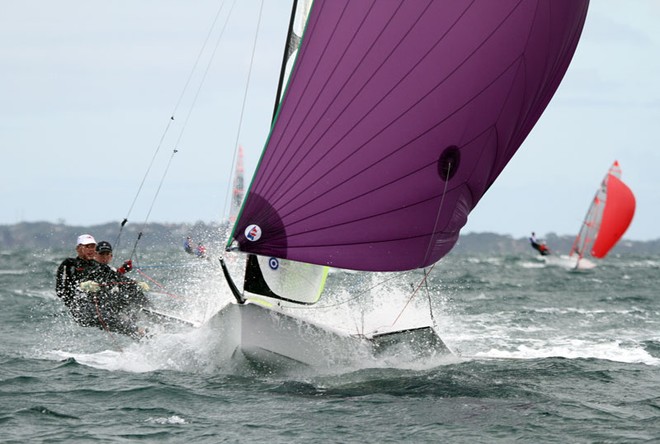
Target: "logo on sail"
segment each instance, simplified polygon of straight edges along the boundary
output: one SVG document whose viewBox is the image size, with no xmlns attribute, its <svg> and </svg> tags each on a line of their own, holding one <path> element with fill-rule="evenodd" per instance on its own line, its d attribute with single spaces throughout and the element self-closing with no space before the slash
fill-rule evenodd
<svg viewBox="0 0 660 444">
<path fill-rule="evenodd" d="M 245 237 L 250 241 L 254 242 L 260 239 L 262 232 L 261 228 L 257 225 L 253 224 L 248 226 L 245 230 Z"/>
<path fill-rule="evenodd" d="M 279 267 L 279 262 L 277 258 L 270 258 L 269 261 L 269 265 L 272 270 L 277 270 Z"/>
</svg>

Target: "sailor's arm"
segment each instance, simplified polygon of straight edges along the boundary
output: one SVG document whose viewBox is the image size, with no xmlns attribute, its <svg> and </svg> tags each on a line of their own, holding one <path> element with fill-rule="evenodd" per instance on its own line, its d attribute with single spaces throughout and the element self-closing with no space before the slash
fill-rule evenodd
<svg viewBox="0 0 660 444">
<path fill-rule="evenodd" d="M 75 294 L 76 288 L 75 289 L 76 283 L 73 274 L 72 268 L 74 265 L 68 261 L 64 261 L 58 268 L 56 275 L 56 295 L 63 300 L 66 305 L 69 305 Z"/>
</svg>

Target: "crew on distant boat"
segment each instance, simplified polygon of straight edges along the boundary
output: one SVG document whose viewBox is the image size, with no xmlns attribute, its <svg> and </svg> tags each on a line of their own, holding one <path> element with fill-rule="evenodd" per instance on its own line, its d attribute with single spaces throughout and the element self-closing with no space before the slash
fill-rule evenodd
<svg viewBox="0 0 660 444">
<path fill-rule="evenodd" d="M 193 242 L 191 238 L 192 237 L 186 237 L 186 238 L 184 242 L 184 251 L 189 254 L 193 254 L 194 253 L 193 248 Z"/>
<path fill-rule="evenodd" d="M 201 242 L 197 243 L 197 247 L 193 247 L 194 242 L 191 237 L 186 237 L 183 244 L 185 252 L 189 254 L 194 255 L 199 258 L 206 259 L 207 257 L 207 251 L 205 246 Z"/>
<path fill-rule="evenodd" d="M 144 334 L 144 330 L 136 325 L 135 321 L 136 309 L 147 300 L 143 292 L 148 290 L 148 285 L 142 282 L 138 283 L 130 279 L 126 278 L 106 264 L 102 264 L 96 261 L 96 248 L 97 244 L 93 236 L 86 234 L 77 237 L 77 257 L 65 259 L 58 268 L 56 276 L 56 295 L 61 298 L 75 320 L 80 326 L 90 326 L 124 334 L 134 337 L 140 337 Z"/>
<path fill-rule="evenodd" d="M 196 256 L 200 258 L 206 258 L 206 248 L 202 243 L 198 243 L 198 245 L 195 251 Z"/>
<path fill-rule="evenodd" d="M 529 238 L 531 246 L 536 250 L 538 251 L 540 255 L 545 256 L 550 254 L 550 251 L 545 242 L 536 238 L 535 232 L 532 232 L 530 238 Z"/>
</svg>

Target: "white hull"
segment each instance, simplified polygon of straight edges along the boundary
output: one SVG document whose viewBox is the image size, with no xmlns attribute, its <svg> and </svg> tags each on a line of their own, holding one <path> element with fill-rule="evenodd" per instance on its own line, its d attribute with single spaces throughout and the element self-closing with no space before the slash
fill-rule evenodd
<svg viewBox="0 0 660 444">
<path fill-rule="evenodd" d="M 575 271 L 578 270 L 590 270 L 596 268 L 596 264 L 587 258 L 583 257 L 584 258 L 579 258 L 576 256 L 562 256 L 562 258 L 566 260 L 570 269 Z"/>
<path fill-rule="evenodd" d="M 540 259 L 542 262 L 548 265 L 560 267 L 567 269 L 571 271 L 582 270 L 588 270 L 592 269 L 596 267 L 595 263 L 586 258 L 579 259 L 575 256 L 561 255 L 555 255 L 553 256 L 545 256 Z"/>
<path fill-rule="evenodd" d="M 268 369 L 296 368 L 301 366 L 323 369 L 366 363 L 390 352 L 398 352 L 401 348 L 405 348 L 406 356 L 420 357 L 438 354 L 447 354 L 451 352 L 430 327 L 383 334 L 372 338 L 356 335 L 350 335 L 294 317 L 290 315 L 250 303 L 241 304 L 231 303 L 218 312 L 209 322 L 211 328 L 224 337 L 221 342 L 234 348 L 234 358 L 245 359 L 251 365 Z"/>
</svg>

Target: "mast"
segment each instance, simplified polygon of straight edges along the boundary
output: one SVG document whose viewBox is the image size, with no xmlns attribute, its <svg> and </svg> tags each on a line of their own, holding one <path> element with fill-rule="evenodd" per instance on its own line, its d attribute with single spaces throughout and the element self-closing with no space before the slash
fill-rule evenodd
<svg viewBox="0 0 660 444">
<path fill-rule="evenodd" d="M 274 121 L 280 101 L 282 92 L 287 63 L 292 52 L 292 39 L 296 36 L 294 32 L 294 24 L 297 10 L 298 0 L 293 0 L 286 41 L 284 48 L 277 91 L 275 96 L 273 113 L 271 123 Z M 223 272 L 233 294 L 239 304 L 244 304 L 246 300 L 233 281 L 229 272 L 223 259 L 221 257 L 220 261 Z M 246 269 L 250 263 L 256 263 L 256 257 L 251 254 L 247 254 Z M 248 281 L 248 275 L 246 272 L 245 280 Z M 260 281 L 263 282 L 263 276 Z M 265 283 L 262 284 L 267 286 Z"/>
<path fill-rule="evenodd" d="M 286 65 L 290 55 L 290 43 L 294 32 L 293 30 L 297 7 L 298 0 L 293 0 L 292 7 L 286 41 L 283 53 L 282 61 L 275 100 L 272 120 L 273 121 L 276 115 L 279 104 L 283 86 L 286 69 Z"/>
</svg>

